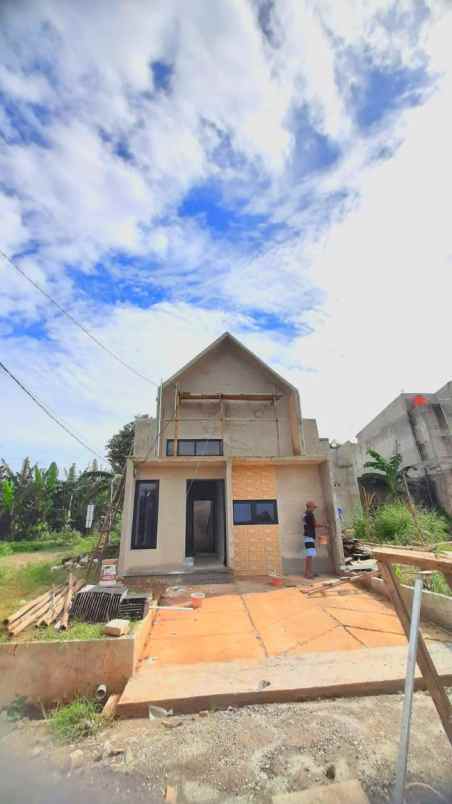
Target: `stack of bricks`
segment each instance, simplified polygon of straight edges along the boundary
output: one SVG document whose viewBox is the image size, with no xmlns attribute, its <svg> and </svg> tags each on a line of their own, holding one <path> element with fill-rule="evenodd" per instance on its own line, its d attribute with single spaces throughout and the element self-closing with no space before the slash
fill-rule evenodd
<svg viewBox="0 0 452 804">
<path fill-rule="evenodd" d="M 235 573 L 240 575 L 259 576 L 271 574 L 281 575 L 282 571 L 279 531 L 279 525 L 234 525 L 233 529 L 234 551 L 233 568 Z M 240 465 L 232 466 L 232 492 L 233 500 L 265 500 L 277 498 L 277 489 L 275 471 L 273 466 Z"/>
</svg>

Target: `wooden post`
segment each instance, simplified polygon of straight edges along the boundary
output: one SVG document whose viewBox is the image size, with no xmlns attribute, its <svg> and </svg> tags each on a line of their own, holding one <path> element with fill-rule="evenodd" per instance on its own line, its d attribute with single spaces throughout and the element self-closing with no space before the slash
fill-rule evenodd
<svg viewBox="0 0 452 804">
<path fill-rule="evenodd" d="M 417 662 L 432 698 L 445 731 L 452 745 L 452 721 L 451 717 L 452 711 L 448 697 L 442 685 L 422 635 L 419 632 L 417 650 Z M 390 595 L 397 614 L 408 639 L 410 635 L 410 615 L 401 594 L 397 578 L 391 565 L 384 561 L 380 560 L 378 565 Z"/>
<path fill-rule="evenodd" d="M 178 451 L 179 427 L 179 387 L 176 383 L 175 389 L 174 410 L 174 417 L 175 421 L 174 428 L 174 436 L 173 455 L 177 457 Z"/>
<path fill-rule="evenodd" d="M 277 454 L 279 457 L 281 453 L 280 448 L 280 438 L 279 423 L 277 409 L 277 397 L 273 396 L 272 403 L 275 419 L 276 434 L 277 448 Z"/>
</svg>

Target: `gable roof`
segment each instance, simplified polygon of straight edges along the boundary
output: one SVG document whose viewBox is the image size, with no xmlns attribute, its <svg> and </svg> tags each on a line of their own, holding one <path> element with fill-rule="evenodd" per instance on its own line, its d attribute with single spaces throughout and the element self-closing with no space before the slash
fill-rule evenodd
<svg viewBox="0 0 452 804">
<path fill-rule="evenodd" d="M 277 382 L 283 385 L 298 394 L 298 389 L 285 379 L 257 356 L 229 332 L 225 332 L 218 338 L 175 373 L 163 382 L 163 388 L 175 381 L 190 368 L 217 348 L 224 343 L 230 342 L 240 350 L 248 357 L 255 361 L 261 367 L 271 374 Z"/>
</svg>

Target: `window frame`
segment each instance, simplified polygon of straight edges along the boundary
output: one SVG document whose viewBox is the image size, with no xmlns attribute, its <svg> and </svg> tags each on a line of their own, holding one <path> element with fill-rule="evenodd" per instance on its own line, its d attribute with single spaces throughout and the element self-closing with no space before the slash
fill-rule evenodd
<svg viewBox="0 0 452 804">
<path fill-rule="evenodd" d="M 224 453 L 224 443 L 222 438 L 183 438 L 181 439 L 177 439 L 177 457 L 223 457 Z M 218 444 L 218 452 L 210 454 L 202 453 L 197 453 L 197 444 L 200 442 L 209 442 Z M 166 439 L 166 457 L 175 457 L 174 448 L 174 443 L 176 439 Z M 193 443 L 194 447 L 193 453 L 180 453 L 180 443 Z"/>
<path fill-rule="evenodd" d="M 275 525 L 279 524 L 278 515 L 278 507 L 276 498 L 270 499 L 257 499 L 249 500 L 243 499 L 237 500 L 233 500 L 233 522 L 234 526 L 253 525 Z M 274 512 L 274 519 L 270 522 L 264 522 L 256 518 L 256 505 L 261 503 L 272 504 Z M 237 504 L 247 504 L 251 506 L 251 518 L 246 521 L 236 522 L 235 505 Z"/>
<path fill-rule="evenodd" d="M 135 482 L 134 504 L 132 526 L 130 549 L 133 550 L 142 550 L 157 549 L 158 524 L 159 508 L 159 493 L 160 479 L 142 479 Z M 138 503 L 142 484 L 151 483 L 155 484 L 155 488 L 154 492 L 155 496 L 155 515 L 151 533 L 150 544 L 136 544 L 136 530 L 138 511 Z"/>
</svg>

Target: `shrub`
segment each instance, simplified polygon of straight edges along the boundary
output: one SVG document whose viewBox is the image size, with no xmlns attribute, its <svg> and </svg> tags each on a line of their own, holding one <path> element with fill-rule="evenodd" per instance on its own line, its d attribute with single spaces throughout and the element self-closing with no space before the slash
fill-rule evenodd
<svg viewBox="0 0 452 804">
<path fill-rule="evenodd" d="M 416 544 L 430 545 L 447 541 L 450 538 L 448 520 L 438 512 L 425 510 L 420 508 L 416 509 L 418 527 L 416 527 L 412 514 L 405 503 L 398 501 L 380 505 L 372 514 L 366 515 L 362 512 L 357 512 L 354 519 L 354 531 L 357 538 L 382 543 L 392 543 L 401 545 Z"/>
<path fill-rule="evenodd" d="M 5 556 L 10 555 L 13 553 L 13 548 L 12 550 L 11 545 L 5 542 L 1 542 L 0 545 L 0 558 Z"/>
<path fill-rule="evenodd" d="M 377 541 L 388 542 L 396 542 L 400 544 L 409 544 L 412 540 L 413 521 L 411 513 L 403 503 L 397 502 L 381 505 L 376 511 L 373 518 L 373 525 L 372 529 Z"/>
<path fill-rule="evenodd" d="M 102 724 L 102 719 L 98 709 L 98 705 L 92 700 L 85 698 L 79 698 L 74 700 L 71 704 L 61 706 L 54 710 L 49 719 L 50 730 L 56 738 L 62 742 L 72 742 L 94 734 L 98 731 Z"/>
</svg>

